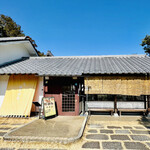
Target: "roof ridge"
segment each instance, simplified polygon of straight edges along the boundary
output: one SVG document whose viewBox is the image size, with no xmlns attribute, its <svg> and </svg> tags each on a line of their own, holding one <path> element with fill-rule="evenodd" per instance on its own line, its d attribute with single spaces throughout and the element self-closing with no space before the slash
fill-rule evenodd
<svg viewBox="0 0 150 150">
<path fill-rule="evenodd" d="M 0 42 L 7 41 L 13 41 L 20 40 L 24 40 L 28 37 L 24 36 L 19 36 L 21 37 L 0 37 Z"/>
<path fill-rule="evenodd" d="M 125 57 L 148 57 L 144 54 L 134 54 L 130 55 L 94 55 L 80 56 L 59 56 L 45 57 L 47 56 L 39 57 L 30 57 L 30 58 L 35 59 L 39 59 L 52 58 L 50 59 L 55 58 L 101 58 L 105 57 L 103 58 L 112 57 L 118 58 Z"/>
</svg>

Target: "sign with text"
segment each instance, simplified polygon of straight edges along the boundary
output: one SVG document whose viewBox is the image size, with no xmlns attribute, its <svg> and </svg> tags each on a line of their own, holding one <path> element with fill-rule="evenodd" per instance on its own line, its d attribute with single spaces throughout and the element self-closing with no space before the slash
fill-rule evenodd
<svg viewBox="0 0 150 150">
<path fill-rule="evenodd" d="M 56 115 L 55 101 L 54 97 L 50 97 L 48 98 L 44 97 L 43 100 L 44 111 L 44 115 L 45 117 L 49 117 L 55 115 Z"/>
</svg>

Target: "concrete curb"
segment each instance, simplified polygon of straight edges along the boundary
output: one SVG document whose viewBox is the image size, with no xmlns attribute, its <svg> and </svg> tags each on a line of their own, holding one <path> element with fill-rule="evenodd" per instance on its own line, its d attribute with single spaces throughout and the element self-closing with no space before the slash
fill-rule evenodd
<svg viewBox="0 0 150 150">
<path fill-rule="evenodd" d="M 85 114 L 85 118 L 83 122 L 80 130 L 77 136 L 75 137 L 68 138 L 52 137 L 43 137 L 27 136 L 9 136 L 9 134 L 29 124 L 30 124 L 35 121 L 39 119 L 36 119 L 32 121 L 29 123 L 25 124 L 25 125 L 11 131 L 5 134 L 3 137 L 4 140 L 15 141 L 29 142 L 30 141 L 37 141 L 48 142 L 61 143 L 66 144 L 71 143 L 81 138 L 83 134 L 86 124 L 88 116 L 89 115 Z"/>
</svg>

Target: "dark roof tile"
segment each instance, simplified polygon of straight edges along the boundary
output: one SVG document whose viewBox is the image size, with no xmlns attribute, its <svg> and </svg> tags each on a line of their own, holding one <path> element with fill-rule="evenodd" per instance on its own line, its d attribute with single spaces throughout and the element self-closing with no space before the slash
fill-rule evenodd
<svg viewBox="0 0 150 150">
<path fill-rule="evenodd" d="M 86 74 L 138 74 L 143 74 L 150 73 L 150 57 L 143 55 L 123 55 L 117 56 L 113 55 L 115 56 L 80 56 L 52 57 L 31 57 L 28 59 L 4 66 L 0 68 L 0 74 L 37 74 L 43 76 L 43 75 L 52 76 L 80 76 Z"/>
</svg>

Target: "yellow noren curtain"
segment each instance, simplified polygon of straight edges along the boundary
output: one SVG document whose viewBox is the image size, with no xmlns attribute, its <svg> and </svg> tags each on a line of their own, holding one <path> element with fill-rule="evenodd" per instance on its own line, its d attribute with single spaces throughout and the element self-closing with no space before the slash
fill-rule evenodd
<svg viewBox="0 0 150 150">
<path fill-rule="evenodd" d="M 7 88 L 4 99 L 3 103 L 0 109 L 0 115 L 2 116 L 13 115 L 30 116 L 30 113 L 33 99 L 37 83 L 37 79 L 39 79 L 33 75 L 11 75 L 9 79 Z"/>
</svg>

